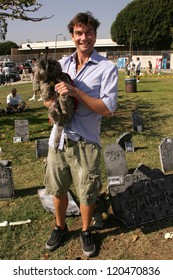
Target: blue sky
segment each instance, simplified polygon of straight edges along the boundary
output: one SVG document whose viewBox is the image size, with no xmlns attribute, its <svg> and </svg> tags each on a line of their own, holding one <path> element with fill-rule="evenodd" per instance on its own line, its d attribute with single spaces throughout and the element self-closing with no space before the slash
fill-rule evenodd
<svg viewBox="0 0 173 280">
<path fill-rule="evenodd" d="M 98 30 L 97 38 L 107 39 L 111 37 L 110 32 L 110 28 L 117 15 L 121 10 L 125 8 L 128 3 L 132 2 L 132 0 L 90 0 L 86 1 L 80 0 L 39 0 L 36 2 L 43 4 L 38 13 L 32 13 L 31 16 L 36 17 L 50 16 L 53 15 L 55 16 L 51 19 L 40 22 L 35 23 L 31 22 L 27 22 L 19 20 L 8 20 L 8 31 L 6 39 L 14 42 L 18 44 L 29 42 L 46 41 L 55 41 L 56 35 L 62 33 L 56 38 L 59 40 L 64 40 L 65 37 L 67 41 L 71 39 L 67 29 L 67 25 L 74 15 L 79 12 L 83 12 L 90 11 L 101 23 L 101 24 Z"/>
</svg>

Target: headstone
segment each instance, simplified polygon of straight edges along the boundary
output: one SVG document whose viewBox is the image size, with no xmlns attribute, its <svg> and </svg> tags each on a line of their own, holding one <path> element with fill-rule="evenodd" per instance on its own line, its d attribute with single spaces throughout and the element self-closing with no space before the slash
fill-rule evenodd
<svg viewBox="0 0 173 280">
<path fill-rule="evenodd" d="M 167 137 L 162 140 L 159 146 L 159 151 L 161 166 L 162 170 L 164 173 L 171 172 L 173 171 L 173 138 L 171 138 Z"/>
<path fill-rule="evenodd" d="M 171 216 L 173 216 L 173 175 L 164 175 L 161 170 L 157 169 L 151 169 L 144 165 L 140 165 L 133 174 L 129 174 L 124 177 L 124 184 L 115 186 L 109 186 L 108 191 L 110 196 L 112 208 L 115 214 L 117 219 L 121 220 L 127 227 L 139 226 L 144 224 Z"/>
<path fill-rule="evenodd" d="M 149 179 L 153 180 L 157 179 L 156 180 L 164 178 L 164 173 L 159 169 L 153 169 L 143 164 L 140 164 L 135 170 L 133 173 L 133 175 L 137 176 L 137 181 L 133 181 L 135 182 L 143 180 L 145 180 Z"/>
<path fill-rule="evenodd" d="M 28 120 L 15 120 L 15 137 L 21 137 L 22 141 L 25 142 L 29 141 L 29 135 Z"/>
<path fill-rule="evenodd" d="M 17 143 L 22 142 L 22 138 L 20 137 L 13 137 L 13 143 Z"/>
<path fill-rule="evenodd" d="M 115 184 L 119 184 L 123 183 L 124 177 L 128 172 L 127 161 L 126 163 L 125 153 L 124 149 L 118 144 L 117 143 L 113 143 L 107 145 L 104 151 L 104 159 L 106 167 L 107 177 L 108 175 L 108 181 L 109 185 Z"/>
<path fill-rule="evenodd" d="M 55 214 L 55 211 L 53 201 L 53 195 L 47 194 L 45 193 L 45 189 L 41 189 L 37 191 L 42 204 L 43 208 L 47 211 Z M 66 216 L 70 216 L 74 215 L 78 216 L 80 213 L 79 207 L 78 206 L 74 200 L 70 192 L 68 192 L 68 206 L 66 212 Z"/>
<path fill-rule="evenodd" d="M 5 160 L 0 160 L 0 199 L 14 198 L 14 186 L 12 172 L 11 165 L 11 161 Z"/>
<path fill-rule="evenodd" d="M 47 157 L 48 153 L 48 143 L 49 139 L 47 138 L 43 139 L 38 139 L 35 141 L 36 145 L 36 156 L 40 158 L 41 157 Z"/>
<path fill-rule="evenodd" d="M 128 152 L 134 152 L 134 147 L 132 142 L 125 142 L 125 151 Z"/>
<path fill-rule="evenodd" d="M 132 126 L 134 131 L 138 132 L 142 132 L 143 130 L 143 125 L 144 127 L 143 122 L 143 120 L 142 115 L 140 111 L 135 111 L 134 113 L 133 111 L 132 118 Z"/>
<path fill-rule="evenodd" d="M 117 145 L 118 143 L 125 151 L 125 143 L 131 142 L 132 137 L 132 133 L 130 132 L 126 132 L 121 135 L 120 136 L 116 141 Z"/>
</svg>

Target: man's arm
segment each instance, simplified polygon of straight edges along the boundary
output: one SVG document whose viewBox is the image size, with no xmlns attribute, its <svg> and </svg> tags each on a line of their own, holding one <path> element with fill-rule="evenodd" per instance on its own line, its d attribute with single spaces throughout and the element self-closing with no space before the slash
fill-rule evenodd
<svg viewBox="0 0 173 280">
<path fill-rule="evenodd" d="M 108 117 L 112 116 L 112 112 L 109 110 L 101 99 L 99 99 L 92 97 L 89 96 L 84 92 L 75 87 L 72 86 L 64 82 L 61 82 L 55 85 L 55 89 L 59 94 L 63 95 L 67 94 L 75 98 L 80 102 L 96 113 L 106 117 Z"/>
</svg>

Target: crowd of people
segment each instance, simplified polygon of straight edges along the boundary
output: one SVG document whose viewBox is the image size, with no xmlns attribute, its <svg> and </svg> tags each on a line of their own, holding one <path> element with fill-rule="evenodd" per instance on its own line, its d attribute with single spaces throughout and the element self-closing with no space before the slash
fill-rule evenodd
<svg viewBox="0 0 173 280">
<path fill-rule="evenodd" d="M 125 67 L 126 75 L 129 76 L 136 76 L 138 82 L 140 81 L 141 69 L 141 62 L 139 57 L 137 57 L 135 62 L 132 58 L 127 58 L 125 61 Z M 152 62 L 149 60 L 146 68 L 148 76 L 149 75 L 157 74 L 159 75 L 161 74 L 162 64 L 162 60 L 160 57 L 157 62 L 155 67 L 153 67 Z"/>
<path fill-rule="evenodd" d="M 137 82 L 141 81 L 140 80 L 141 66 L 141 62 L 139 56 L 138 58 L 137 56 L 136 61 L 135 63 L 132 58 L 129 58 L 126 60 L 125 67 L 126 72 L 127 76 L 136 76 L 137 78 Z"/>
</svg>

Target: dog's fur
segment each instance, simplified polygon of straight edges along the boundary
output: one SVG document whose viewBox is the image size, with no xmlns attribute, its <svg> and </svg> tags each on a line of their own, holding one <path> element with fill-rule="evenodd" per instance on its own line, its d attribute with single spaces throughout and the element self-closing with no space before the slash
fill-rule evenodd
<svg viewBox="0 0 173 280">
<path fill-rule="evenodd" d="M 40 88 L 41 94 L 43 101 L 52 99 L 54 100 L 48 110 L 48 116 L 51 122 L 57 124 L 58 129 L 55 141 L 55 148 L 57 148 L 59 144 L 60 139 L 64 124 L 68 123 L 72 119 L 75 109 L 74 98 L 67 95 L 59 95 L 54 89 L 55 84 L 61 81 L 65 82 L 72 85 L 72 81 L 70 77 L 67 73 L 62 72 L 61 66 L 59 62 L 51 58 L 46 59 L 40 59 L 35 63 L 34 70 L 34 79 L 40 81 Z"/>
</svg>

